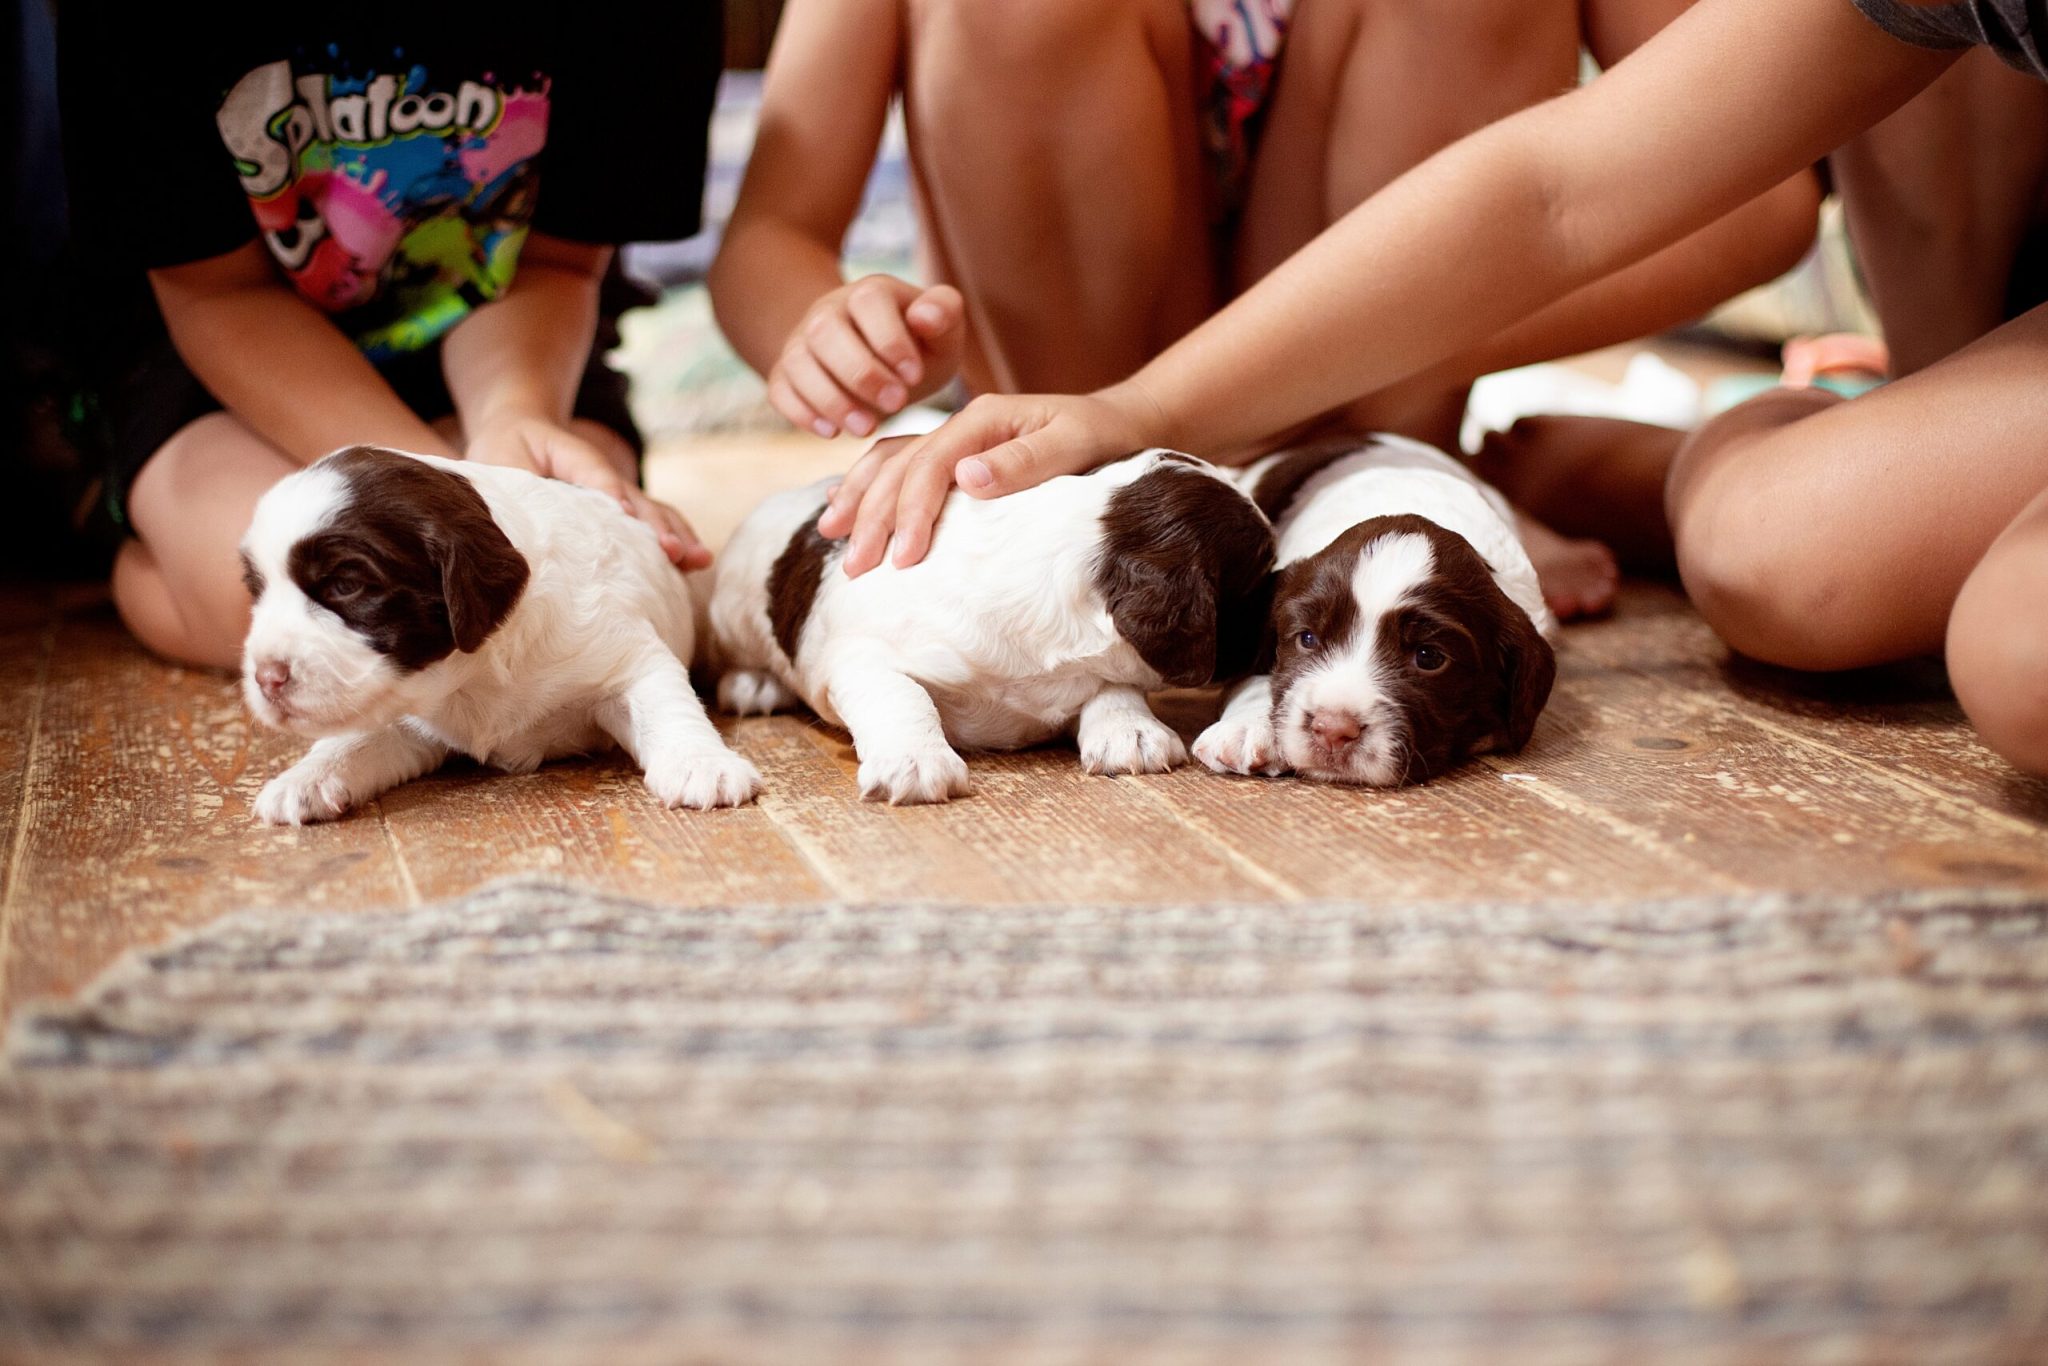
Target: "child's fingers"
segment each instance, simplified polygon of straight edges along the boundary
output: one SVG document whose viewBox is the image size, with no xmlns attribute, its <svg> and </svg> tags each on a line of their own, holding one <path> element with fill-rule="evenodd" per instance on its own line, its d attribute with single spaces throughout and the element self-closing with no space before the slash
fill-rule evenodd
<svg viewBox="0 0 2048 1366">
<path fill-rule="evenodd" d="M 828 495 L 828 506 L 819 519 L 819 534 L 835 539 L 850 532 L 867 491 L 888 463 L 890 456 L 915 442 L 917 438 L 892 438 L 877 443 L 861 456 Z"/>
<path fill-rule="evenodd" d="M 924 290 L 908 307 L 904 315 L 910 328 L 922 340 L 928 343 L 936 342 L 957 328 L 964 317 L 964 299 L 959 290 L 949 285 L 934 285 Z"/>
<path fill-rule="evenodd" d="M 841 430 L 864 436 L 873 431 L 875 420 L 873 415 L 842 389 L 807 348 L 798 346 L 783 354 L 782 369 L 798 396 L 834 428 L 834 434 Z"/>
<path fill-rule="evenodd" d="M 639 495 L 646 504 L 666 552 L 674 563 L 686 570 L 708 567 L 713 557 L 687 520 L 675 508 L 643 494 Z"/>
<path fill-rule="evenodd" d="M 924 368 L 918 345 L 905 322 L 900 301 L 884 282 L 871 278 L 856 283 L 848 292 L 847 303 L 852 321 L 868 348 L 893 370 L 898 380 L 906 386 L 916 385 L 924 377 Z"/>
<path fill-rule="evenodd" d="M 935 526 L 953 485 L 953 464 L 940 452 L 920 451 L 906 456 L 901 462 L 905 468 L 896 505 L 894 532 L 891 543 L 894 547 L 893 562 L 899 569 L 921 562 L 929 548 Z"/>
<path fill-rule="evenodd" d="M 767 385 L 767 394 L 772 406 L 797 428 L 810 431 L 822 437 L 829 438 L 837 434 L 834 425 L 820 415 L 798 395 L 786 376 L 783 365 L 778 364 L 770 376 Z"/>
<path fill-rule="evenodd" d="M 862 500 L 848 544 L 844 567 L 847 577 L 856 577 L 879 565 L 883 560 L 889 539 L 894 529 L 894 518 L 906 462 L 902 455 L 898 455 L 886 461 Z"/>
<path fill-rule="evenodd" d="M 842 389 L 870 409 L 884 413 L 898 411 L 908 399 L 902 383 L 871 349 L 849 319 L 835 314 L 827 316 L 825 323 L 806 326 L 806 340 L 812 353 Z"/>
</svg>

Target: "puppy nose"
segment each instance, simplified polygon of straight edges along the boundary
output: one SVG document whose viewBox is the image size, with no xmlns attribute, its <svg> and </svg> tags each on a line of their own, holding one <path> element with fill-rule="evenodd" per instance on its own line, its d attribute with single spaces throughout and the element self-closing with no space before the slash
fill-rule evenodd
<svg viewBox="0 0 2048 1366">
<path fill-rule="evenodd" d="M 1360 737 L 1362 728 L 1359 717 L 1350 711 L 1317 711 L 1310 717 L 1310 730 L 1320 744 L 1333 751 L 1341 751 L 1356 742 Z"/>
<path fill-rule="evenodd" d="M 285 661 L 271 659 L 259 662 L 255 670 L 255 678 L 264 696 L 275 698 L 287 688 L 291 680 L 290 667 Z"/>
</svg>

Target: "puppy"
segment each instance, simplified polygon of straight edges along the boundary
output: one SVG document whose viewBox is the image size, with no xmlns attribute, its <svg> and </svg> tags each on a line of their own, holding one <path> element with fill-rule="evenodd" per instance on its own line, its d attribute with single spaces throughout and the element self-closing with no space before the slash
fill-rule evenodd
<svg viewBox="0 0 2048 1366">
<path fill-rule="evenodd" d="M 1551 690 L 1556 666 L 1548 637 L 1557 629 L 1504 499 L 1457 461 L 1419 442 L 1380 435 L 1363 444 L 1329 445 L 1266 457 L 1241 473 L 1241 484 L 1276 522 L 1278 579 L 1271 608 L 1271 672 L 1248 680 L 1231 695 L 1221 719 L 1196 739 L 1195 756 L 1212 770 L 1243 774 L 1292 772 L 1315 780 L 1385 787 L 1429 780 L 1475 754 L 1523 747 Z"/>
<path fill-rule="evenodd" d="M 756 769 L 725 746 L 688 682 L 693 613 L 683 576 L 665 559 L 655 534 L 602 494 L 520 471 L 358 446 L 337 452 L 281 481 L 261 498 L 241 549 L 247 584 L 256 600 L 244 651 L 243 694 L 263 723 L 317 740 L 303 760 L 264 787 L 254 809 L 273 825 L 326 820 L 435 768 L 453 751 L 514 773 L 530 771 L 548 758 L 623 745 L 644 770 L 647 785 L 665 805 L 704 808 L 745 803 L 760 787 Z"/>
<path fill-rule="evenodd" d="M 839 571 L 843 548 L 815 531 L 831 481 L 773 496 L 749 516 L 719 559 L 710 606 L 722 706 L 740 712 L 769 712 L 799 699 L 854 738 L 862 796 L 897 803 L 940 802 L 969 792 L 968 768 L 953 747 L 1011 750 L 1072 730 L 1087 770 L 1107 774 L 1165 771 L 1186 760 L 1180 737 L 1151 714 L 1145 693 L 1163 686 L 1191 686 L 1249 668 L 1262 624 L 1273 547 L 1271 527 L 1250 501 L 1214 469 L 1185 455 L 1154 450 L 992 501 L 952 496 L 925 560 L 905 570 L 886 564 L 852 580 Z"/>
</svg>

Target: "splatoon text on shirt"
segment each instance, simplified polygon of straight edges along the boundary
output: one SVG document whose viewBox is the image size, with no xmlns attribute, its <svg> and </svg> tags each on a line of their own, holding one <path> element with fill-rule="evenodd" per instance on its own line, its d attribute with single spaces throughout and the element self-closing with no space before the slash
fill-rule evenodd
<svg viewBox="0 0 2048 1366">
<path fill-rule="evenodd" d="M 282 60 L 259 66 L 235 82 L 216 114 L 217 125 L 268 250 L 302 296 L 334 317 L 373 361 L 421 349 L 510 284 L 538 190 L 538 156 L 546 142 L 551 81 L 536 73 L 530 86 L 506 87 L 492 73 L 450 73 L 438 86 L 424 68 L 393 53 L 390 66 L 345 76 Z"/>
</svg>

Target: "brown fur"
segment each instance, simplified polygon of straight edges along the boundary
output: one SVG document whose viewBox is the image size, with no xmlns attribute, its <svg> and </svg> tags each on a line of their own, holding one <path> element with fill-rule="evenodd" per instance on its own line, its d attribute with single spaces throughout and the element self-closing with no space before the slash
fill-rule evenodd
<svg viewBox="0 0 2048 1366">
<path fill-rule="evenodd" d="M 293 546 L 288 565 L 292 580 L 311 598 L 334 612 L 403 670 L 418 670 L 458 652 L 476 651 L 513 610 L 529 579 L 529 566 L 492 517 L 476 487 L 457 474 L 384 449 L 358 445 L 331 458 L 349 487 L 349 500 L 328 524 Z"/>
<path fill-rule="evenodd" d="M 794 659 L 803 627 L 812 608 L 828 558 L 840 545 L 821 536 L 817 531 L 818 516 L 814 516 L 797 530 L 771 569 L 767 586 L 770 621 L 774 637 L 786 657 Z"/>
<path fill-rule="evenodd" d="M 1250 671 L 1265 619 L 1274 542 L 1270 525 L 1237 490 L 1210 476 L 1172 462 L 1152 470 L 1113 494 L 1102 517 L 1102 547 L 1094 579 L 1119 632 L 1168 685 L 1195 686 Z"/>
</svg>

